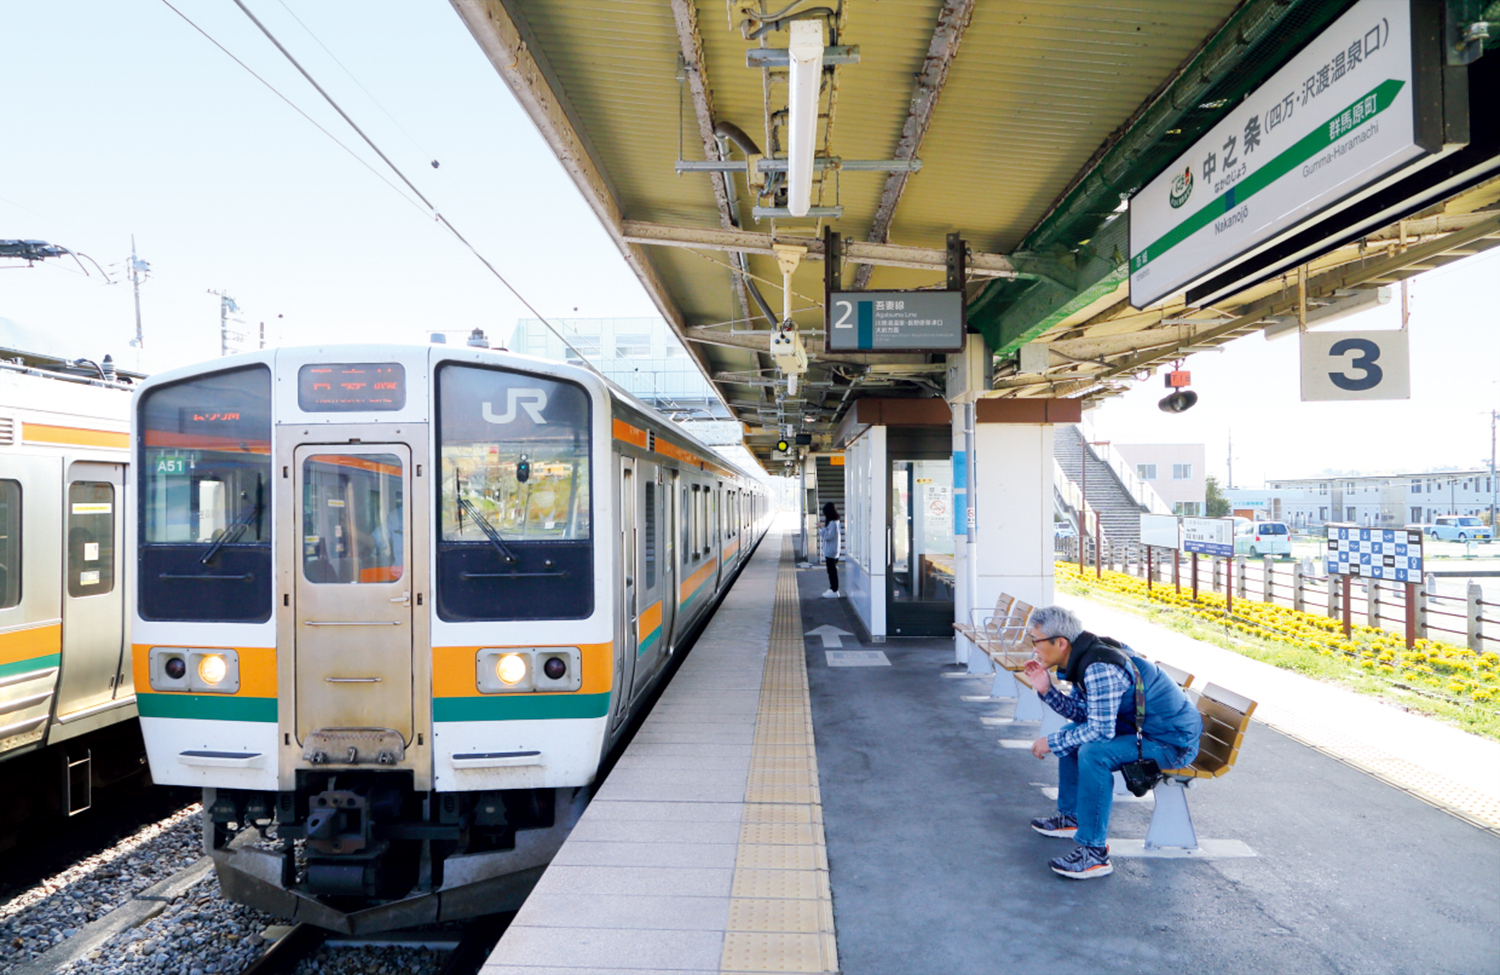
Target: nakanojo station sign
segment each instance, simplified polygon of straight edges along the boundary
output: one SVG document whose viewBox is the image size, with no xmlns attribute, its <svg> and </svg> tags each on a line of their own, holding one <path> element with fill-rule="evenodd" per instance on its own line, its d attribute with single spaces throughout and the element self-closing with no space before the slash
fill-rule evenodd
<svg viewBox="0 0 1500 975">
<path fill-rule="evenodd" d="M 1427 135 L 1433 111 L 1441 116 L 1441 95 L 1419 85 L 1418 67 L 1443 54 L 1414 38 L 1413 11 L 1418 0 L 1360 0 L 1130 200 L 1130 304 L 1140 308 L 1269 248 L 1298 226 L 1371 193 L 1395 172 L 1439 148 Z"/>
</svg>

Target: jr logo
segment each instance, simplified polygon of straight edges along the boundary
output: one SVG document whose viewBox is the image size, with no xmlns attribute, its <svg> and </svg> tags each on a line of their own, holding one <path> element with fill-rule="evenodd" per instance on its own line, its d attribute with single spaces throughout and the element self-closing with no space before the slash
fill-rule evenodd
<svg viewBox="0 0 1500 975">
<path fill-rule="evenodd" d="M 507 390 L 506 408 L 503 414 L 495 415 L 489 402 L 482 403 L 482 415 L 486 421 L 496 424 L 509 424 L 517 418 L 517 410 L 522 410 L 530 417 L 533 423 L 541 425 L 546 423 L 541 411 L 545 408 L 548 398 L 545 390 L 538 388 L 511 388 Z"/>
</svg>

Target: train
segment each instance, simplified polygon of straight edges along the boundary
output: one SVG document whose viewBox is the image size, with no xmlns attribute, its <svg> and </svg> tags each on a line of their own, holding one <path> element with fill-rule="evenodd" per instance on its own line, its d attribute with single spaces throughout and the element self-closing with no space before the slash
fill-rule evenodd
<svg viewBox="0 0 1500 975">
<path fill-rule="evenodd" d="M 496 350 L 432 346 L 358 345 L 273 349 L 154 375 L 136 393 L 133 421 L 138 510 L 131 529 L 133 667 L 143 733 L 155 782 L 203 789 L 205 846 L 226 896 L 276 915 L 352 934 L 515 909 L 581 814 L 603 762 L 762 537 L 772 512 L 762 483 L 590 369 Z"/>
<path fill-rule="evenodd" d="M 8 349 L 0 353 L 0 771 L 6 784 L 0 803 L 0 851 L 16 845 L 27 829 L 89 810 L 99 789 L 129 780 L 145 784 L 146 768 L 128 652 L 126 609 L 130 591 L 124 568 L 132 375 L 117 372 L 107 355 L 98 363 Z"/>
</svg>

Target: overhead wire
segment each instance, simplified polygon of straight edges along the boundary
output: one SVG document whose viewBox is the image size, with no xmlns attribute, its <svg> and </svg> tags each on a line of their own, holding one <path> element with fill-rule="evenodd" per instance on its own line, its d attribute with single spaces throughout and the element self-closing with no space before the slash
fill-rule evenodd
<svg viewBox="0 0 1500 975">
<path fill-rule="evenodd" d="M 232 59 L 305 119 L 392 189 L 412 206 L 418 206 L 387 178 L 293 102 L 273 85 L 226 48 L 168 0 L 161 0 L 165 5 L 216 47 Z"/>
</svg>

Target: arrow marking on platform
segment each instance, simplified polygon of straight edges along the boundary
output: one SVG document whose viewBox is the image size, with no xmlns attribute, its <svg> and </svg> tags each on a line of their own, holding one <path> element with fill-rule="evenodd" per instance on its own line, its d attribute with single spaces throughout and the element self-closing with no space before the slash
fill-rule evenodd
<svg viewBox="0 0 1500 975">
<path fill-rule="evenodd" d="M 836 647 L 843 647 L 841 636 L 853 636 L 850 632 L 826 624 L 809 631 L 805 635 L 821 637 L 823 648 Z"/>
</svg>

